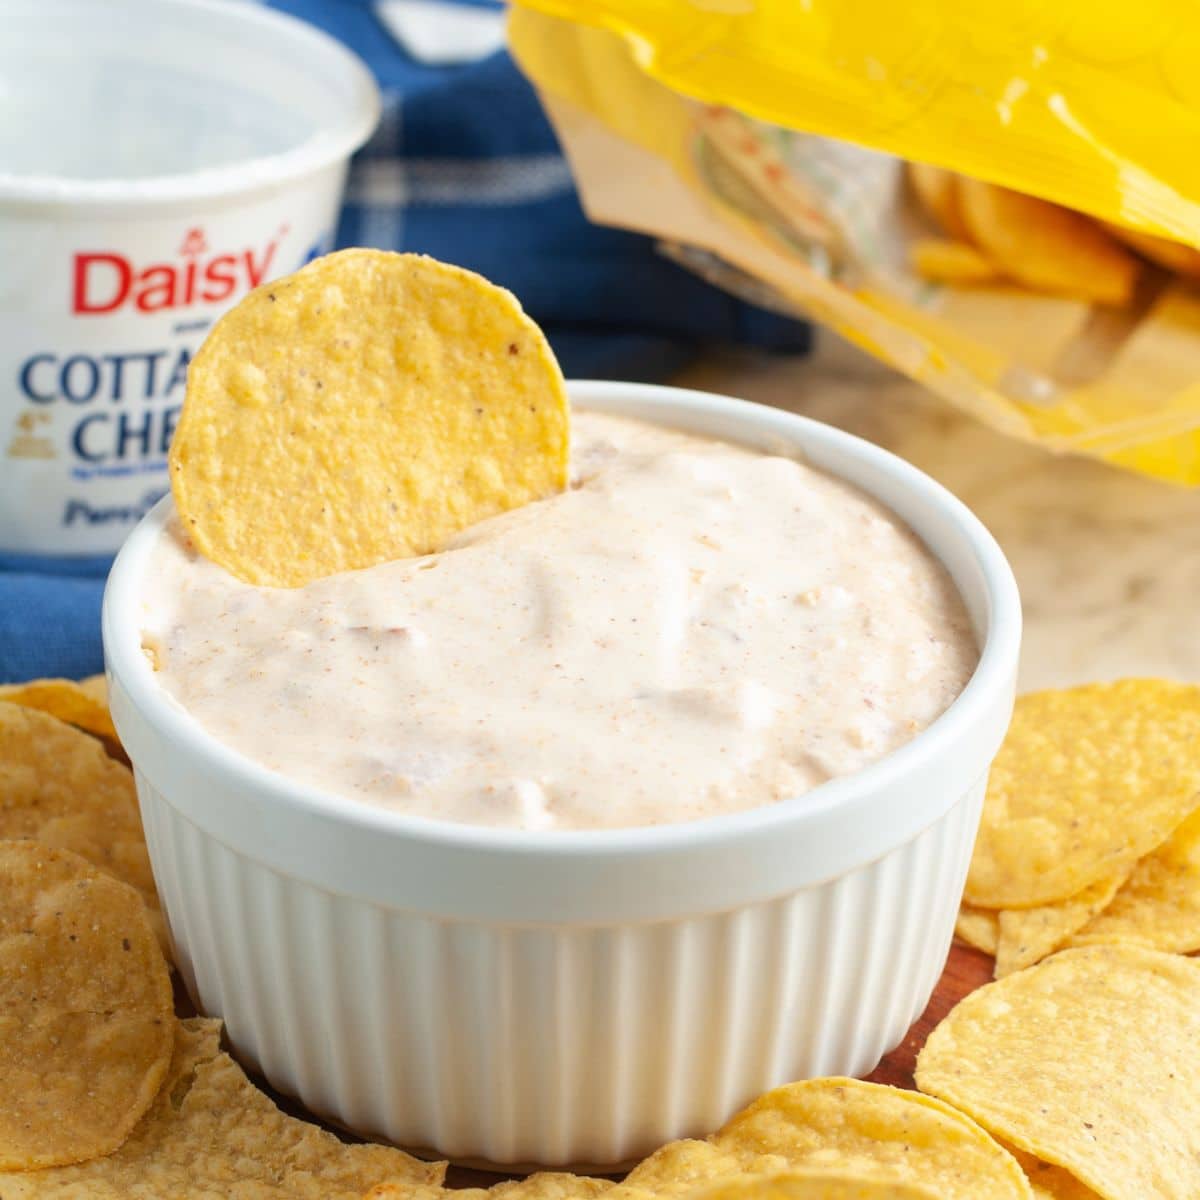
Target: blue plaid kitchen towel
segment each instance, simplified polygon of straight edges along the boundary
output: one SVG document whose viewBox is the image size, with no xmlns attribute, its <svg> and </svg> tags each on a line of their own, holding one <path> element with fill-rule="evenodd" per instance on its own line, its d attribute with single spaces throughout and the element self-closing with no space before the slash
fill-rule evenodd
<svg viewBox="0 0 1200 1200">
<path fill-rule="evenodd" d="M 809 347 L 806 327 L 734 300 L 664 258 L 645 237 L 589 225 L 574 193 L 569 170 L 533 91 L 502 47 L 502 15 L 492 3 L 443 4 L 436 0 L 269 0 L 270 5 L 324 28 L 356 51 L 374 71 L 383 92 L 383 116 L 376 133 L 352 163 L 338 243 L 420 251 L 464 265 L 511 289 L 546 331 L 568 376 L 653 380 L 667 377 L 703 348 L 745 342 L 795 353 Z M 61 564 L 0 555 L 0 682 L 45 675 L 83 676 L 102 668 L 99 612 L 107 559 Z"/>
</svg>

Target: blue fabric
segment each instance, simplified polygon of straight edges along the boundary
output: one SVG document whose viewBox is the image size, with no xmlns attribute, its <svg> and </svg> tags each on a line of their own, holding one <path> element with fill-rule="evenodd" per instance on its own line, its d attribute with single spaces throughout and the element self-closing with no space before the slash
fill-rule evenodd
<svg viewBox="0 0 1200 1200">
<path fill-rule="evenodd" d="M 270 0 L 272 6 L 326 27 L 358 53 L 374 71 L 384 94 L 380 126 L 354 164 L 339 232 L 339 243 L 421 251 L 470 268 L 511 289 L 546 331 L 568 377 L 664 379 L 705 347 L 744 342 L 792 352 L 808 348 L 808 328 L 739 302 L 662 257 L 647 237 L 588 224 L 573 188 L 568 167 L 537 97 L 506 52 L 458 67 L 432 67 L 412 61 L 376 17 L 370 0 Z"/>
<path fill-rule="evenodd" d="M 588 224 L 571 184 L 569 170 L 533 91 L 504 51 L 469 64 L 433 67 L 411 60 L 377 18 L 369 0 L 270 0 L 271 5 L 323 27 L 358 52 L 376 74 L 385 98 L 380 128 L 352 165 L 338 243 L 420 251 L 467 266 L 513 290 L 548 335 L 568 376 L 652 380 L 666 378 L 703 349 L 726 343 L 747 343 L 792 352 L 808 349 L 808 328 L 738 302 L 660 256 L 648 238 Z M 52 675 L 81 676 L 101 670 L 99 611 L 107 560 L 52 562 L 0 555 L 0 681 Z"/>
<path fill-rule="evenodd" d="M 102 670 L 100 619 L 103 578 L 67 578 L 45 574 L 6 572 L 0 574 L 0 678 L 13 682 L 46 675 L 79 678 Z"/>
</svg>

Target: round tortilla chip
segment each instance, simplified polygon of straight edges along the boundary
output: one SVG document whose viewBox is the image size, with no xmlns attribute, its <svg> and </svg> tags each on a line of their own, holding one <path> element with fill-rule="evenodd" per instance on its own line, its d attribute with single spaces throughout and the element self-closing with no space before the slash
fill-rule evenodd
<svg viewBox="0 0 1200 1200">
<path fill-rule="evenodd" d="M 1025 909 L 1007 909 L 999 911 L 995 971 L 995 977 L 1000 978 L 1034 964 L 1066 945 L 1072 935 L 1084 927 L 1111 903 L 1128 876 L 1128 868 L 1123 868 L 1086 887 L 1074 896 L 1046 905 Z"/>
<path fill-rule="evenodd" d="M 910 1091 L 845 1078 L 827 1078 L 785 1085 L 760 1097 L 707 1140 L 682 1140 L 666 1145 L 635 1167 L 606 1200 L 648 1200 L 652 1197 L 687 1197 L 702 1185 L 742 1175 L 774 1175 L 784 1171 L 835 1173 L 861 1180 L 929 1189 L 942 1200 L 1030 1200 L 1029 1184 L 1014 1159 L 972 1120 L 946 1105 Z"/>
<path fill-rule="evenodd" d="M 1098 1200 L 1096 1193 L 1061 1168 L 1043 1162 L 1031 1155 L 997 1139 L 1015 1158 L 1030 1181 L 1035 1200 Z"/>
<path fill-rule="evenodd" d="M 745 1168 L 737 1155 L 714 1144 L 714 1138 L 706 1140 L 682 1139 L 663 1146 L 632 1169 L 616 1194 L 623 1200 L 629 1197 L 651 1195 L 667 1196 L 682 1195 L 693 1187 L 709 1181 L 743 1173 Z"/>
<path fill-rule="evenodd" d="M 169 456 L 174 501 L 187 533 L 200 551 L 249 584 L 290 587 L 394 558 L 430 553 L 471 523 L 563 490 L 568 480 L 569 410 L 562 376 L 545 337 L 511 294 L 471 272 L 418 255 L 354 249 L 319 258 L 295 274 L 256 289 L 217 323 L 190 366 L 186 397 Z"/>
<path fill-rule="evenodd" d="M 790 1084 L 767 1093 L 734 1118 L 710 1140 L 717 1151 L 735 1158 L 743 1172 L 820 1166 L 929 1187 L 943 1200 L 996 1200 L 1031 1197 L 1028 1182 L 1014 1159 L 971 1119 L 947 1105 L 910 1091 L 845 1078 L 828 1078 Z"/>
<path fill-rule="evenodd" d="M 1166 842 L 1140 860 L 1108 906 L 1092 918 L 1070 941 L 1069 945 L 1080 945 L 1130 942 L 1173 953 L 1192 953 L 1200 949 L 1200 813 L 1199 809 L 1186 819 Z"/>
<path fill-rule="evenodd" d="M 361 1200 L 592 1200 L 611 1190 L 615 1185 L 611 1180 L 573 1175 L 565 1172 L 539 1172 L 519 1180 L 506 1180 L 485 1188 L 444 1188 L 436 1186 L 421 1186 L 410 1183 L 386 1183 L 374 1186 Z"/>
<path fill-rule="evenodd" d="M 932 1032 L 917 1060 L 917 1086 L 969 1113 L 995 1135 L 1042 1160 L 1062 1168 L 1106 1200 L 1194 1200 L 1200 1154 L 1200 962 L 1124 944 L 1067 950 L 967 995 Z"/>
<path fill-rule="evenodd" d="M 1121 241 L 1154 263 L 1172 272 L 1191 279 L 1200 279 L 1200 250 L 1188 245 L 1165 238 L 1130 229 L 1108 222 L 1103 222 L 1105 228 Z"/>
<path fill-rule="evenodd" d="M 686 1194 L 689 1200 L 939 1200 L 939 1193 L 925 1186 L 839 1170 L 810 1169 L 768 1174 L 740 1175 L 705 1186 Z"/>
<path fill-rule="evenodd" d="M 383 1181 L 405 1181 L 402 1195 L 413 1200 L 432 1200 L 445 1174 L 445 1163 L 423 1163 L 400 1150 L 377 1144 L 347 1144 L 320 1127 L 283 1113 L 219 1047 L 220 1021 L 194 1019 L 172 1023 L 174 1050 L 166 1080 L 155 1102 L 122 1146 L 110 1155 L 81 1164 L 0 1177 L 2 1200 L 250 1200 L 359 1200 L 367 1189 Z"/>
<path fill-rule="evenodd" d="M 999 931 L 999 912 L 995 910 L 978 908 L 963 903 L 956 918 L 955 931 L 956 936 L 968 945 L 985 953 L 995 956 L 998 947 Z"/>
<path fill-rule="evenodd" d="M 112 759 L 98 740 L 47 713 L 0 701 L 0 839 L 30 839 L 79 854 L 96 867 L 135 888 L 142 895 L 165 950 L 165 931 L 140 819 L 132 773 L 128 767 Z"/>
<path fill-rule="evenodd" d="M 973 246 L 964 242 L 935 239 L 920 239 L 911 246 L 909 257 L 912 268 L 917 275 L 932 282 L 964 286 L 995 282 L 1001 278 L 1001 274 L 992 262 Z"/>
<path fill-rule="evenodd" d="M 168 972 L 141 898 L 134 890 L 100 872 L 78 856 L 29 841 L 0 842 L 0 1122 L 0 1170 L 26 1170 L 82 1161 L 115 1151 L 150 1106 L 167 1071 L 173 1046 L 173 998 Z"/>
<path fill-rule="evenodd" d="M 96 736 L 117 740 L 117 736 L 107 704 L 107 689 L 104 675 L 99 675 L 78 681 L 60 678 L 40 679 L 16 684 L 0 685 L 0 701 L 11 703 L 40 710 Z"/>
<path fill-rule="evenodd" d="M 956 242 L 968 242 L 971 237 L 962 216 L 959 194 L 959 176 L 954 172 L 925 163 L 909 162 L 907 168 L 909 182 L 922 208 L 935 222 L 943 232 Z"/>
<path fill-rule="evenodd" d="M 959 202 L 970 240 L 1008 277 L 1028 288 L 1101 304 L 1122 305 L 1130 301 L 1138 277 L 1139 261 L 1094 221 L 1070 209 L 989 183 L 964 177 L 959 180 Z"/>
<path fill-rule="evenodd" d="M 1132 868 L 1135 861 L 1162 843 L 1195 807 L 1200 784 L 1200 687 L 1151 679 L 1130 680 L 1033 693 L 1018 697 L 1010 729 L 991 768 L 981 823 L 966 884 L 965 899 L 971 905 L 992 908 L 1028 908 L 1072 897 L 1104 877 Z"/>
</svg>

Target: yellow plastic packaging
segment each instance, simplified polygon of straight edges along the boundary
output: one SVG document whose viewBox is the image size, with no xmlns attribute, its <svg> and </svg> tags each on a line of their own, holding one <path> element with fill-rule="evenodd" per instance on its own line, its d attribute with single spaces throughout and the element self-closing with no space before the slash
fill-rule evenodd
<svg viewBox="0 0 1200 1200">
<path fill-rule="evenodd" d="M 1200 485 L 1200 285 L 1151 266 L 1128 305 L 1117 309 L 1029 292 L 1009 284 L 960 287 L 931 284 L 914 276 L 908 260 L 915 240 L 931 235 L 906 186 L 900 159 L 931 163 L 1048 199 L 1128 228 L 1200 246 L 1200 12 L 1190 0 L 1059 0 L 1055 3 L 915 0 L 899 6 L 877 0 L 519 0 L 510 17 L 510 41 L 516 58 L 540 90 L 573 165 L 585 207 L 597 221 L 641 230 L 664 240 L 679 257 L 728 285 L 814 316 L 1001 431 L 1060 450 L 1082 453 L 1173 482 Z"/>
</svg>

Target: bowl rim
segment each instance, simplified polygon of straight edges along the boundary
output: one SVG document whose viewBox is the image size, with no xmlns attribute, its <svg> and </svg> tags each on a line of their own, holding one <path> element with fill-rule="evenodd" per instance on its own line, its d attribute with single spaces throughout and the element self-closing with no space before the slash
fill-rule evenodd
<svg viewBox="0 0 1200 1200">
<path fill-rule="evenodd" d="M 141 648 L 139 580 L 154 543 L 174 509 L 169 494 L 136 526 L 117 557 L 105 590 L 102 622 L 107 671 L 129 695 L 130 703 L 174 749 L 200 760 L 209 779 L 252 793 L 284 816 L 299 812 L 383 838 L 398 839 L 448 853 L 457 850 L 529 859 L 552 857 L 641 857 L 712 848 L 731 839 L 749 845 L 785 826 L 814 825 L 835 811 L 862 808 L 947 752 L 955 741 L 969 742 L 976 728 L 993 724 L 997 703 L 1010 702 L 1022 630 L 1020 599 L 1011 568 L 991 534 L 960 500 L 916 467 L 868 441 L 818 421 L 782 410 L 725 396 L 679 388 L 604 381 L 570 381 L 568 387 L 573 403 L 610 412 L 634 409 L 646 419 L 670 426 L 670 413 L 684 408 L 747 425 L 745 442 L 762 445 L 764 434 L 778 433 L 793 448 L 821 443 L 858 459 L 880 475 L 898 482 L 947 519 L 975 558 L 986 591 L 987 613 L 979 662 L 967 685 L 940 717 L 905 744 L 861 770 L 827 782 L 799 796 L 705 819 L 626 828 L 534 831 L 463 824 L 396 812 L 315 788 L 278 774 L 224 745 L 160 687 Z M 113 707 L 119 734 L 122 713 Z"/>
<path fill-rule="evenodd" d="M 371 72 L 361 58 L 341 42 L 305 20 L 260 4 L 218 0 L 121 0 L 127 7 L 152 9 L 161 17 L 171 9 L 203 14 L 207 20 L 225 22 L 237 37 L 251 28 L 277 42 L 279 56 L 302 47 L 312 55 L 319 55 L 346 76 L 350 93 L 345 108 L 336 121 L 312 131 L 303 141 L 285 150 L 198 170 L 152 175 L 134 179 L 114 178 L 78 179 L 50 173 L 16 174 L 0 170 L 0 203 L 57 206 L 69 205 L 141 206 L 222 199 L 292 182 L 348 157 L 368 139 L 380 119 L 380 91 Z M 47 0 L 0 0 L 0 14 L 8 3 L 44 4 Z"/>
</svg>

